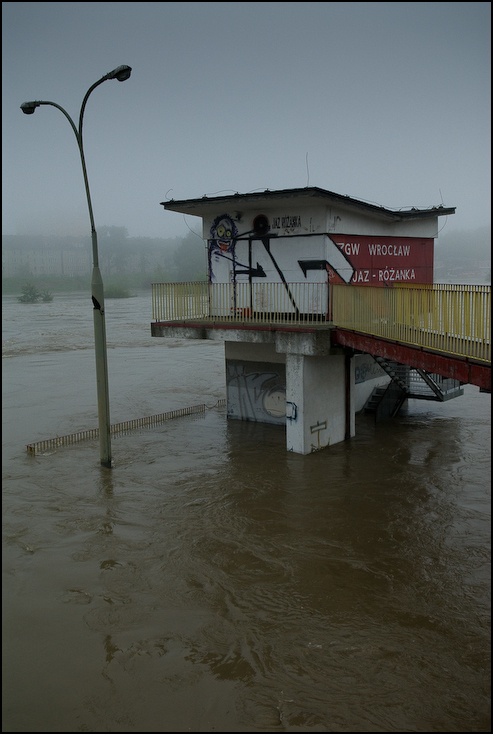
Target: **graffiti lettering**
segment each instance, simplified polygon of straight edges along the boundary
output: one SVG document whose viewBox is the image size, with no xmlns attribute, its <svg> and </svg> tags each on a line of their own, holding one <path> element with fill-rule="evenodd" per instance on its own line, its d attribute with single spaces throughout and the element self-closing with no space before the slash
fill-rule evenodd
<svg viewBox="0 0 493 734">
<path fill-rule="evenodd" d="M 212 223 L 208 245 L 209 281 L 232 282 L 280 279 L 296 312 L 299 307 L 295 302 L 293 291 L 288 283 L 299 265 L 305 279 L 314 282 L 344 283 L 353 285 L 384 286 L 396 282 L 413 282 L 426 283 L 433 282 L 433 238 L 399 238 L 388 236 L 371 236 L 352 234 L 324 236 L 320 238 L 308 239 L 304 231 L 298 246 L 296 234 L 302 229 L 302 215 L 282 215 L 269 217 L 274 231 L 265 236 L 252 236 L 247 239 L 239 235 L 234 217 L 226 212 L 215 218 Z M 305 232 L 314 227 L 312 217 L 304 215 Z"/>
<path fill-rule="evenodd" d="M 284 365 L 251 362 L 243 363 L 236 360 L 228 360 L 226 367 L 226 379 L 228 399 L 228 416 L 235 418 L 272 423 L 282 424 L 286 423 L 286 381 Z"/>
<path fill-rule="evenodd" d="M 381 377 L 384 373 L 382 369 L 377 363 L 373 362 L 363 362 L 362 364 L 355 366 L 355 383 L 358 384 L 368 380 L 376 378 Z"/>
</svg>

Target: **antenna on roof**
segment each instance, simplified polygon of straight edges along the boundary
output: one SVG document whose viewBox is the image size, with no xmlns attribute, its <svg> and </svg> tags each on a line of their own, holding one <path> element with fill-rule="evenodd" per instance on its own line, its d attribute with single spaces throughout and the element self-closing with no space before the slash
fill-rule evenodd
<svg viewBox="0 0 493 734">
<path fill-rule="evenodd" d="M 307 178 L 307 187 L 309 187 L 309 174 L 308 157 L 308 151 L 306 154 L 306 160 Z"/>
</svg>

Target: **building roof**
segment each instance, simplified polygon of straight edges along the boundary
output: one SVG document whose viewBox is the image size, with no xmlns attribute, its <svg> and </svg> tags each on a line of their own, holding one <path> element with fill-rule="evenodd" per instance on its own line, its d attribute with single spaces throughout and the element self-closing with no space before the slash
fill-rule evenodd
<svg viewBox="0 0 493 734">
<path fill-rule="evenodd" d="M 161 201 L 162 206 L 167 210 L 199 216 L 206 216 L 218 211 L 219 205 L 229 208 L 241 208 L 247 210 L 257 210 L 263 206 L 275 205 L 280 207 L 292 205 L 295 199 L 297 205 L 314 205 L 337 206 L 345 209 L 356 210 L 376 218 L 393 221 L 402 221 L 436 217 L 455 213 L 455 207 L 434 206 L 426 209 L 411 208 L 395 210 L 372 204 L 316 187 L 305 187 L 307 188 L 288 189 L 272 191 L 268 190 L 243 194 L 237 193 L 225 196 L 213 197 L 204 196 L 197 199 Z"/>
</svg>

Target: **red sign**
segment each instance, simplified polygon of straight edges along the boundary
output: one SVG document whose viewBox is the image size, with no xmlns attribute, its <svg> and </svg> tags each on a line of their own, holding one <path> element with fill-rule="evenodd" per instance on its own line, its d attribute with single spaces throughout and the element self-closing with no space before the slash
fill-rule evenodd
<svg viewBox="0 0 493 734">
<path fill-rule="evenodd" d="M 345 235 L 331 234 L 330 237 L 344 253 L 354 268 L 354 272 L 350 282 L 355 285 L 364 285 L 383 286 L 403 282 L 417 284 L 429 284 L 433 283 L 434 238 L 422 238 L 379 236 Z"/>
</svg>

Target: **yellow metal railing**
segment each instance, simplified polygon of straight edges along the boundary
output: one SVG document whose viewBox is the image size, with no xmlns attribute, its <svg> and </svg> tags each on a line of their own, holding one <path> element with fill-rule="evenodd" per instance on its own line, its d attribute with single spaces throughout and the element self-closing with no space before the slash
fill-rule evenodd
<svg viewBox="0 0 493 734">
<path fill-rule="evenodd" d="M 392 288 L 332 285 L 332 313 L 335 326 L 456 355 L 468 357 L 487 362 L 491 361 L 490 342 L 491 286 L 477 286 L 435 284 L 419 286 L 396 285 Z"/>
<path fill-rule="evenodd" d="M 490 363 L 491 286 L 445 285 L 439 284 L 416 286 L 396 285 L 392 288 L 345 285 L 329 285 L 322 283 L 242 283 L 237 284 L 200 282 L 196 283 L 152 284 L 152 316 L 155 321 L 176 322 L 199 321 L 213 323 L 263 324 L 268 325 L 335 326 L 456 355 L 469 357 Z"/>
<path fill-rule="evenodd" d="M 152 285 L 152 318 L 157 321 L 177 321 L 204 320 L 216 322 L 226 321 L 231 322 L 274 325 L 284 323 L 297 324 L 309 322 L 322 323 L 327 322 L 329 286 L 323 283 L 217 283 L 200 282 L 196 283 L 161 283 Z"/>
<path fill-rule="evenodd" d="M 192 320 L 205 318 L 208 313 L 208 294 L 209 282 L 188 282 L 184 283 L 160 283 L 152 284 L 152 320 L 159 321 Z"/>
</svg>

